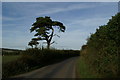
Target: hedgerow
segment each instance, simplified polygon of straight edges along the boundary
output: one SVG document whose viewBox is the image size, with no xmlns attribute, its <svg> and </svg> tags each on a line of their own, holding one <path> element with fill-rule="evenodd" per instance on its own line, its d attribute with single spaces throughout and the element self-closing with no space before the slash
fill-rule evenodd
<svg viewBox="0 0 120 80">
<path fill-rule="evenodd" d="M 112 20 L 111 18 L 108 23 L 107 24 L 107 25 L 100 26 L 93 35 L 92 33 L 89 39 L 88 37 L 88 39 L 87 44 L 83 46 L 83 49 L 81 50 L 82 54 L 86 59 L 86 60 L 95 71 L 101 75 L 103 76 L 101 77 L 120 77 L 120 69 L 119 71 L 120 65 L 119 67 L 120 63 L 120 41 L 119 43 L 120 39 L 120 13 L 119 13 L 114 16 L 112 16 Z"/>
<path fill-rule="evenodd" d="M 23 52 L 21 54 L 21 58 L 18 59 L 14 61 L 7 63 L 4 64 L 3 62 L 3 68 L 2 72 L 3 70 L 2 74 L 3 78 L 5 78 L 15 75 L 26 72 L 30 71 L 34 69 L 38 68 L 51 64 L 64 60 L 71 57 L 78 56 L 80 55 L 80 52 L 79 51 L 67 50 L 58 50 L 52 49 L 54 50 L 45 49 L 41 50 L 41 49 L 36 48 L 34 49 L 27 49 Z"/>
</svg>

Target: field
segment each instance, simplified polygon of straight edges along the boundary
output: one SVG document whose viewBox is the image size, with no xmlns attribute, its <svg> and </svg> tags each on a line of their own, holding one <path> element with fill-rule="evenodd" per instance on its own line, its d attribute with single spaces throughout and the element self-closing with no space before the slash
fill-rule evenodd
<svg viewBox="0 0 120 80">
<path fill-rule="evenodd" d="M 10 62 L 14 60 L 16 60 L 21 56 L 19 55 L 6 55 L 2 57 L 2 62 L 5 63 Z"/>
</svg>

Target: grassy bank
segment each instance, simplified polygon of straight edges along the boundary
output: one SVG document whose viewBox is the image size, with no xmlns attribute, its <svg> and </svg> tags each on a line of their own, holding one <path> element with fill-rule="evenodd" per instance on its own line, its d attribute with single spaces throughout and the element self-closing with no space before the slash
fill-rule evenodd
<svg viewBox="0 0 120 80">
<path fill-rule="evenodd" d="M 94 68 L 90 68 L 89 64 L 86 62 L 84 57 L 80 56 L 80 57 L 77 61 L 76 70 L 76 74 L 77 78 L 100 78 L 100 74 L 99 76 L 98 74 L 94 72 Z"/>
</svg>

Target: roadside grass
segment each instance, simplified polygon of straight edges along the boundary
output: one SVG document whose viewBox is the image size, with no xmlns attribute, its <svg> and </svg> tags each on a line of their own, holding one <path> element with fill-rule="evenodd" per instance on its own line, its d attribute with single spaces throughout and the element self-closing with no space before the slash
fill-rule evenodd
<svg viewBox="0 0 120 80">
<path fill-rule="evenodd" d="M 2 56 L 0 54 L 0 65 L 2 62 Z"/>
<path fill-rule="evenodd" d="M 89 64 L 86 63 L 84 58 L 82 56 L 78 59 L 76 69 L 77 67 L 76 72 L 77 75 L 75 76 L 78 78 L 100 78 L 100 76 L 96 73 L 93 71 L 94 70 L 89 68 Z"/>
<path fill-rule="evenodd" d="M 18 59 L 19 57 L 20 59 L 20 55 L 4 55 L 6 56 L 2 56 L 2 63 L 5 63 L 13 61 Z"/>
</svg>

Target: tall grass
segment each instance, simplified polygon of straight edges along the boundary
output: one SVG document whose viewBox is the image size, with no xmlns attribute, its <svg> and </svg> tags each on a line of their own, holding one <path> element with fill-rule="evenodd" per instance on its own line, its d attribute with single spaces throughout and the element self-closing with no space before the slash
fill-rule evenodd
<svg viewBox="0 0 120 80">
<path fill-rule="evenodd" d="M 76 74 L 77 78 L 99 78 L 102 77 L 98 74 L 94 72 L 94 68 L 90 68 L 89 63 L 88 64 L 83 56 L 80 56 L 80 57 L 77 62 L 76 68 L 77 70 L 76 69 Z"/>
</svg>

